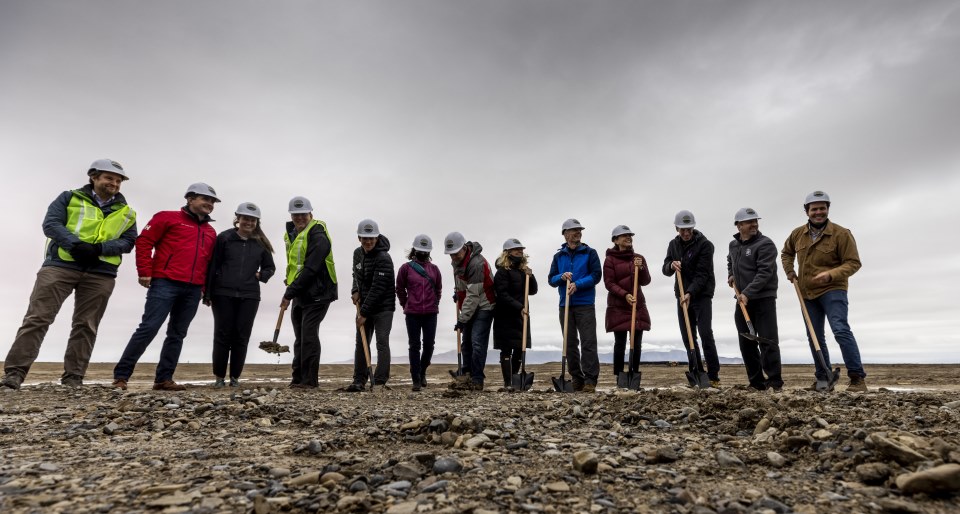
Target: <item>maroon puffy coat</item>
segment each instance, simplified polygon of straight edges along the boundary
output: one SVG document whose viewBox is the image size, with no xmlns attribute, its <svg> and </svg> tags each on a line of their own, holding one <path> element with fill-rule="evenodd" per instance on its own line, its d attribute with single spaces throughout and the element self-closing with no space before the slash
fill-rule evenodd
<svg viewBox="0 0 960 514">
<path fill-rule="evenodd" d="M 651 327 L 650 317 L 646 305 L 644 296 L 640 287 L 649 285 L 651 278 L 648 268 L 648 262 L 642 255 L 636 254 L 631 250 L 623 251 L 614 248 L 606 250 L 606 256 L 603 268 L 603 279 L 608 292 L 605 322 L 606 332 L 623 331 L 628 331 L 630 327 L 631 314 L 632 308 L 625 298 L 625 294 L 632 294 L 633 284 L 634 256 L 640 256 L 643 260 L 643 265 L 639 270 L 638 279 L 636 325 L 636 330 L 649 331 Z"/>
</svg>

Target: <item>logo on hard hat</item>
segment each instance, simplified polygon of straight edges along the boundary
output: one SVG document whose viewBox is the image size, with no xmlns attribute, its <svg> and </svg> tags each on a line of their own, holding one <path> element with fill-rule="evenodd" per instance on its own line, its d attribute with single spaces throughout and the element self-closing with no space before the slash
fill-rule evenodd
<svg viewBox="0 0 960 514">
<path fill-rule="evenodd" d="M 681 221 L 684 223 L 691 223 L 693 219 L 688 216 L 684 216 Z"/>
<path fill-rule="evenodd" d="M 756 213 L 756 211 L 748 208 L 745 212 L 750 215 L 755 215 Z"/>
<path fill-rule="evenodd" d="M 576 219 L 572 219 L 571 221 L 574 223 L 579 225 L 581 223 Z"/>
<path fill-rule="evenodd" d="M 301 200 L 296 200 L 293 204 L 295 208 L 301 208 L 304 206 L 304 202 Z"/>
<path fill-rule="evenodd" d="M 825 196 L 825 193 L 822 191 L 815 191 L 812 195 L 816 197 L 820 197 Z"/>
<path fill-rule="evenodd" d="M 445 242 L 445 248 L 450 249 L 451 249 L 454 247 L 454 243 L 452 239 L 447 239 Z"/>
<path fill-rule="evenodd" d="M 621 230 L 630 231 L 630 229 L 629 227 L 625 225 L 621 225 L 620 228 Z"/>
<path fill-rule="evenodd" d="M 123 171 L 123 168 L 118 162 L 114 161 L 111 160 L 110 162 L 112 166 L 122 171 Z"/>
<path fill-rule="evenodd" d="M 512 239 L 511 242 L 513 244 L 519 245 L 521 244 L 519 240 L 517 239 Z"/>
<path fill-rule="evenodd" d="M 426 239 L 421 239 L 419 242 L 420 246 L 424 246 L 423 247 L 427 246 L 428 242 Z"/>
<path fill-rule="evenodd" d="M 373 232 L 373 228 L 372 225 L 368 224 L 366 224 L 365 226 L 364 224 L 363 230 L 364 232 L 369 233 Z"/>
<path fill-rule="evenodd" d="M 251 203 L 247 203 L 245 206 L 246 209 L 250 211 L 256 211 L 257 207 L 253 204 Z"/>
<path fill-rule="evenodd" d="M 207 189 L 211 194 L 215 196 L 216 195 L 216 191 L 211 186 L 207 185 Z"/>
</svg>

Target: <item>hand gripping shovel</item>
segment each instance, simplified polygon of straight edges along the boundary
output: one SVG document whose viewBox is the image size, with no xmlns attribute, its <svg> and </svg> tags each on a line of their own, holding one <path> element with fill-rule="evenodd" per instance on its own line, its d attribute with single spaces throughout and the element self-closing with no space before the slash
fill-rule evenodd
<svg viewBox="0 0 960 514">
<path fill-rule="evenodd" d="M 632 306 L 630 332 L 630 344 L 629 359 L 627 364 L 628 372 L 621 372 L 617 377 L 617 387 L 633 390 L 640 390 L 641 374 L 639 370 L 633 372 L 633 364 L 635 348 L 635 331 L 637 303 L 638 281 L 638 276 L 639 268 L 635 263 L 633 277 L 633 294 L 634 302 Z"/>
<path fill-rule="evenodd" d="M 830 366 L 825 360 L 817 337 L 813 327 L 798 283 L 799 279 L 793 280 L 793 282 L 810 338 L 813 343 L 817 358 L 822 368 L 830 372 Z M 840 368 L 836 367 L 832 372 L 829 380 L 823 380 L 817 379 L 815 387 L 817 391 L 832 391 L 839 380 L 840 376 Z"/>
<path fill-rule="evenodd" d="M 563 331 L 563 340 L 561 366 L 561 374 L 559 378 L 553 377 L 552 380 L 554 387 L 557 392 L 561 392 L 570 393 L 574 392 L 572 381 L 565 380 L 568 325 L 570 298 L 569 285 L 569 280 L 565 281 L 566 287 L 566 292 L 564 312 Z"/>
<path fill-rule="evenodd" d="M 525 274 L 524 298 L 523 330 L 521 344 L 521 367 L 520 374 L 511 374 L 511 384 L 514 389 L 520 391 L 526 391 L 532 388 L 534 377 L 534 373 L 525 373 L 525 357 L 527 342 L 528 320 L 528 313 L 529 301 L 528 303 L 530 276 Z"/>
<path fill-rule="evenodd" d="M 277 354 L 279 360 L 279 354 L 282 353 L 289 352 L 289 347 L 277 344 L 280 330 L 283 320 L 286 307 L 281 307 L 280 313 L 276 325 L 272 341 L 263 341 L 259 343 L 259 348 L 269 353 L 273 353 Z"/>
<path fill-rule="evenodd" d="M 753 325 L 746 308 L 739 300 L 740 293 L 735 284 L 733 287 L 734 291 L 737 298 L 737 303 L 739 306 L 748 328 L 748 333 L 740 333 L 739 335 L 751 341 L 758 342 L 765 342 L 769 343 L 773 341 L 759 336 Z"/>
<path fill-rule="evenodd" d="M 703 389 L 710 387 L 710 382 L 707 373 L 703 370 L 703 366 L 700 354 L 696 348 L 690 324 L 687 306 L 681 302 L 682 309 L 689 345 L 688 355 L 689 365 L 689 370 L 685 374 L 691 387 L 697 387 Z M 678 271 L 676 275 L 681 296 L 685 290 L 683 284 L 681 275 Z"/>
<path fill-rule="evenodd" d="M 368 375 L 370 380 L 370 390 L 374 391 L 374 373 L 371 361 L 370 349 L 369 348 L 365 326 L 359 326 L 358 328 L 360 332 L 363 349 L 366 362 Z M 360 305 L 356 304 L 358 316 L 360 312 Z"/>
</svg>

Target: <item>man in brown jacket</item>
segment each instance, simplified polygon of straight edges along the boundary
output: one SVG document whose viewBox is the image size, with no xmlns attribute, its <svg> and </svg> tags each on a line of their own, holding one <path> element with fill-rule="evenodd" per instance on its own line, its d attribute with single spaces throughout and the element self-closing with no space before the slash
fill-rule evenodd
<svg viewBox="0 0 960 514">
<path fill-rule="evenodd" d="M 781 252 L 781 260 L 788 279 L 792 282 L 799 280 L 800 288 L 826 363 L 831 363 L 824 339 L 824 319 L 826 318 L 839 345 L 850 382 L 848 391 L 866 391 L 865 373 L 857 343 L 847 321 L 848 307 L 847 290 L 849 277 L 859 270 L 861 265 L 855 240 L 850 231 L 828 220 L 830 197 L 822 191 L 816 191 L 806 196 L 804 207 L 808 217 L 808 223 L 794 230 L 787 239 Z M 830 369 L 823 369 L 815 354 L 811 340 L 810 345 L 813 353 L 817 380 L 829 380 Z M 794 269 L 794 259 L 799 261 L 799 274 Z"/>
</svg>

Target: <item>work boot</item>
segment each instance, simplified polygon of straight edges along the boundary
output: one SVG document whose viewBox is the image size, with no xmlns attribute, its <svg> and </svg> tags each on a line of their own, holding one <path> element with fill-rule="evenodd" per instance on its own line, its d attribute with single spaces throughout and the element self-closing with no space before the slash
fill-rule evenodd
<svg viewBox="0 0 960 514">
<path fill-rule="evenodd" d="M 421 385 L 419 381 L 418 380 L 414 380 L 413 382 L 412 389 L 413 392 L 417 392 L 421 391 Z"/>
<path fill-rule="evenodd" d="M 225 381 L 223 377 L 217 377 L 215 381 L 214 387 L 217 388 L 222 388 L 226 386 L 226 385 Z"/>
<path fill-rule="evenodd" d="M 231 377 L 229 382 L 229 386 L 232 387 L 239 387 L 239 379 L 234 377 Z"/>
<path fill-rule="evenodd" d="M 863 377 L 850 377 L 850 382 L 846 390 L 850 392 L 867 392 L 867 386 Z"/>
<path fill-rule="evenodd" d="M 127 390 L 128 385 L 127 384 L 127 379 L 118 378 L 113 381 L 112 386 L 114 388 L 122 390 Z"/>
<path fill-rule="evenodd" d="M 424 372 L 419 378 L 421 387 L 424 388 L 428 387 L 427 386 L 427 382 L 426 375 Z"/>
<path fill-rule="evenodd" d="M 154 383 L 152 388 L 153 390 L 168 391 L 183 391 L 187 389 L 184 385 L 178 384 L 172 380 L 167 380 L 163 381 Z"/>
<path fill-rule="evenodd" d="M 365 384 L 353 383 L 352 383 L 344 390 L 347 392 L 360 392 L 364 391 L 365 387 Z"/>
<path fill-rule="evenodd" d="M 581 391 L 587 393 L 595 393 L 596 391 L 596 384 L 593 384 L 587 383 L 582 386 Z"/>
<path fill-rule="evenodd" d="M 81 376 L 69 374 L 64 374 L 61 379 L 61 385 L 68 387 L 75 388 L 79 388 L 83 385 Z"/>
<path fill-rule="evenodd" d="M 717 380 L 710 380 L 710 387 L 718 389 L 721 387 L 721 383 L 719 379 L 715 379 Z"/>
<path fill-rule="evenodd" d="M 484 389 L 484 384 L 481 382 L 470 382 L 469 384 L 469 388 L 470 390 L 479 391 L 483 391 Z"/>
<path fill-rule="evenodd" d="M 19 390 L 23 379 L 22 377 L 15 373 L 7 373 L 0 382 L 0 386 L 13 390 Z"/>
<path fill-rule="evenodd" d="M 584 382 L 575 378 L 573 378 L 571 382 L 572 382 L 572 387 L 575 392 L 582 392 L 585 386 Z"/>
</svg>

